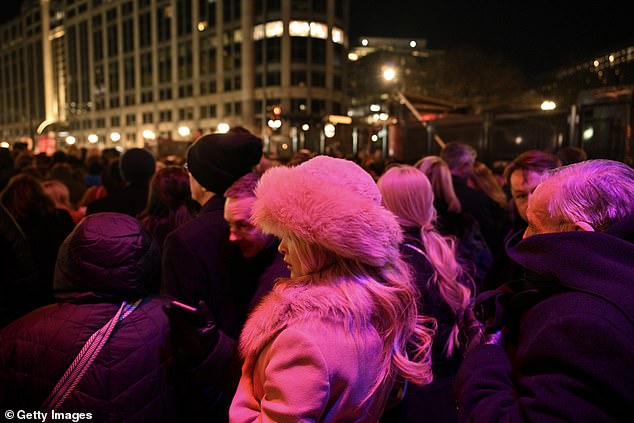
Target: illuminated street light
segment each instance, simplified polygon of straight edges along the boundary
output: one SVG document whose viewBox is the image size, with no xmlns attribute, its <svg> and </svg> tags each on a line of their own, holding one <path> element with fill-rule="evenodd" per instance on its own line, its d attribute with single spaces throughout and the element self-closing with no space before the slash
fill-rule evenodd
<svg viewBox="0 0 634 423">
<path fill-rule="evenodd" d="M 218 124 L 216 130 L 219 133 L 225 133 L 229 132 L 230 128 L 230 126 L 229 124 L 225 122 L 222 122 Z"/>
<path fill-rule="evenodd" d="M 548 111 L 553 110 L 556 108 L 556 104 L 554 101 L 550 100 L 546 100 L 542 102 L 540 108 L 542 109 L 540 110 Z"/>
<path fill-rule="evenodd" d="M 70 135 L 65 138 L 65 142 L 69 145 L 72 145 L 76 143 L 76 138 L 74 136 L 70 136 Z"/>
<path fill-rule="evenodd" d="M 143 138 L 147 140 L 154 140 L 156 137 L 155 133 L 151 130 L 149 129 L 147 129 L 142 132 L 142 134 Z"/>
<path fill-rule="evenodd" d="M 283 122 L 279 119 L 269 119 L 267 124 L 268 124 L 269 127 L 273 129 L 278 129 L 281 127 L 282 123 Z"/>
<path fill-rule="evenodd" d="M 178 128 L 178 134 L 182 137 L 186 137 L 190 135 L 191 131 L 189 127 L 185 126 L 182 126 Z"/>
<path fill-rule="evenodd" d="M 379 112 L 381 110 L 381 106 L 378 104 L 371 104 L 369 108 L 370 108 L 370 111 L 375 112 Z"/>
<path fill-rule="evenodd" d="M 416 41 L 412 40 L 409 44 L 411 48 L 415 48 L 417 45 Z"/>
<path fill-rule="evenodd" d="M 87 138 L 89 143 L 93 144 L 98 142 L 99 137 L 95 134 L 89 134 Z"/>
<path fill-rule="evenodd" d="M 349 53 L 348 54 L 348 59 L 351 61 L 357 61 L 359 58 L 358 54 L 351 52 Z"/>
<path fill-rule="evenodd" d="M 116 142 L 120 141 L 121 137 L 121 134 L 117 132 L 113 132 L 110 134 L 110 138 L 112 142 Z"/>
<path fill-rule="evenodd" d="M 364 38 L 364 39 L 361 40 L 361 43 L 363 47 L 368 46 L 369 42 L 368 40 Z"/>
<path fill-rule="evenodd" d="M 303 131 L 308 131 L 310 129 L 310 125 L 308 123 L 304 123 L 301 127 Z"/>
<path fill-rule="evenodd" d="M 371 137 L 371 141 L 373 142 L 377 142 L 378 140 L 378 136 L 377 134 L 373 134 Z"/>
<path fill-rule="evenodd" d="M 334 125 L 330 123 L 329 123 L 324 126 L 324 134 L 327 138 L 331 138 L 334 137 L 336 130 Z"/>
<path fill-rule="evenodd" d="M 392 67 L 388 67 L 390 66 L 383 68 L 383 77 L 387 82 L 394 80 L 396 76 L 396 70 Z"/>
<path fill-rule="evenodd" d="M 10 147 L 9 143 L 5 141 L 6 142 L 0 142 L 0 148 L 3 148 L 8 149 Z"/>
</svg>

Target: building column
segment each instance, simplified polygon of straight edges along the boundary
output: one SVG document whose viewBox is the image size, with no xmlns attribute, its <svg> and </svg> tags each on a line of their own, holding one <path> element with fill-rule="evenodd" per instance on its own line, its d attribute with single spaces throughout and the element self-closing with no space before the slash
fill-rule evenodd
<svg viewBox="0 0 634 423">
<path fill-rule="evenodd" d="M 254 100 L 255 96 L 254 89 L 255 89 L 254 72 L 255 67 L 253 29 L 254 21 L 253 0 L 241 0 L 241 26 L 242 30 L 241 67 L 241 83 L 242 119 L 245 127 L 254 132 L 256 128 Z"/>
<path fill-rule="evenodd" d="M 56 120 L 58 119 L 58 114 L 55 105 L 55 101 L 53 89 L 54 83 L 51 44 L 49 36 L 50 31 L 49 0 L 41 0 L 41 11 L 40 9 L 42 28 L 42 43 L 43 67 L 44 89 L 45 115 L 45 119 L 49 121 Z"/>
</svg>

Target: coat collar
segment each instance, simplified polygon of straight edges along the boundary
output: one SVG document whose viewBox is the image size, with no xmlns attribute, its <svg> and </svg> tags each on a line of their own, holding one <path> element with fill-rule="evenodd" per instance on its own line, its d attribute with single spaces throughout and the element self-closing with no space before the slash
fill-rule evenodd
<svg viewBox="0 0 634 423">
<path fill-rule="evenodd" d="M 240 339 L 240 352 L 243 357 L 255 357 L 280 331 L 294 323 L 311 321 L 334 322 L 339 325 L 346 325 L 348 329 L 357 331 L 371 323 L 374 309 L 373 302 L 368 291 L 363 287 L 362 282 L 353 280 L 339 280 L 334 282 L 299 284 L 289 279 L 279 282 L 255 309 L 249 318 L 242 332 Z"/>
</svg>

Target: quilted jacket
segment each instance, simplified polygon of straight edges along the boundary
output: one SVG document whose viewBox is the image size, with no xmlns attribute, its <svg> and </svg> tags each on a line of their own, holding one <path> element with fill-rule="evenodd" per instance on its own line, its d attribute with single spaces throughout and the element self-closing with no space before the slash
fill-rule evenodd
<svg viewBox="0 0 634 423">
<path fill-rule="evenodd" d="M 116 213 L 101 213 L 86 217 L 63 243 L 58 257 L 55 278 L 55 290 L 60 302 L 36 310 L 9 325 L 0 332 L 0 409 L 37 410 L 49 394 L 91 335 L 107 323 L 116 313 L 123 300 L 143 299 L 138 308 L 117 324 L 110 338 L 75 389 L 58 411 L 68 413 L 91 413 L 93 422 L 121 422 L 176 421 L 176 409 L 169 374 L 172 357 L 169 335 L 169 322 L 161 307 L 168 300 L 150 294 L 160 259 L 159 248 L 135 218 Z"/>
</svg>

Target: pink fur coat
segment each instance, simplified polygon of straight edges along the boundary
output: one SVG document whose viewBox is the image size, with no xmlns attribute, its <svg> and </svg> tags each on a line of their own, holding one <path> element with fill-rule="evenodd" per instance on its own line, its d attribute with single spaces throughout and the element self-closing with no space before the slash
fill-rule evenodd
<svg viewBox="0 0 634 423">
<path fill-rule="evenodd" d="M 370 323 L 373 309 L 372 302 L 366 290 L 357 281 L 315 285 L 279 285 L 269 294 L 252 315 L 244 328 L 240 342 L 240 348 L 245 360 L 239 385 L 230 410 L 230 421 L 236 423 L 257 422 L 333 422 L 338 421 L 361 422 L 375 422 L 379 419 L 392 386 L 392 378 L 369 396 L 379 376 L 380 361 L 382 354 L 382 339 Z"/>
</svg>

